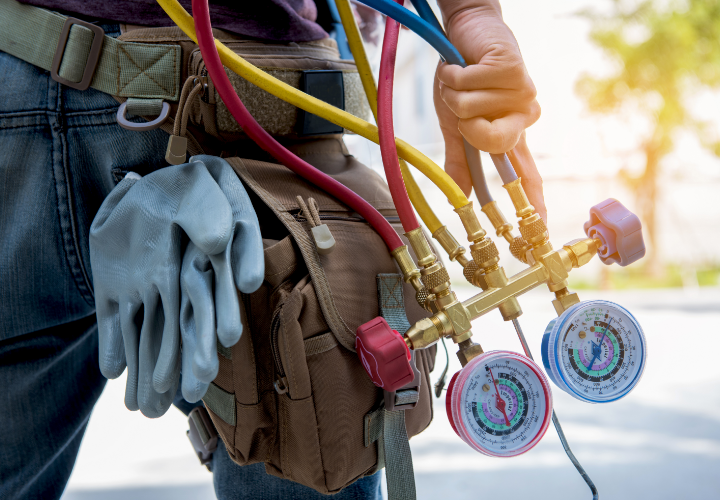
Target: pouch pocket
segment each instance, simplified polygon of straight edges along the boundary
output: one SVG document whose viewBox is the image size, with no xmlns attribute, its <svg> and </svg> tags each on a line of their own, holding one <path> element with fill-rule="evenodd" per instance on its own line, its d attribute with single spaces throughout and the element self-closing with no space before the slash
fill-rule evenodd
<svg viewBox="0 0 720 500">
<path fill-rule="evenodd" d="M 377 461 L 377 446 L 364 447 L 363 424 L 364 415 L 372 410 L 377 401 L 378 390 L 366 375 L 356 354 L 345 349 L 321 321 L 322 317 L 318 308 L 313 285 L 310 281 L 297 285 L 282 306 L 276 324 L 280 369 L 287 382 L 287 391 L 278 395 L 278 419 L 280 426 L 280 436 L 277 456 L 280 460 L 284 477 L 306 484 L 326 494 L 337 492 L 375 468 Z"/>
</svg>

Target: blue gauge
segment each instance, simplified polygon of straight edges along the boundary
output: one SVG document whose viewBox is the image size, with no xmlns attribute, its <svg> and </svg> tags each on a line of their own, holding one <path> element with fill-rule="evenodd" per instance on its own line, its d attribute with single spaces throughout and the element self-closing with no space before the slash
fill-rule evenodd
<svg viewBox="0 0 720 500">
<path fill-rule="evenodd" d="M 600 300 L 593 300 L 579 303 L 571 307 L 558 318 L 551 321 L 545 331 L 541 347 L 543 363 L 550 379 L 560 388 L 578 400 L 593 403 L 605 403 L 615 401 L 627 395 L 641 379 L 645 366 L 647 355 L 646 340 L 642 329 L 637 321 L 626 309 L 612 302 Z"/>
</svg>

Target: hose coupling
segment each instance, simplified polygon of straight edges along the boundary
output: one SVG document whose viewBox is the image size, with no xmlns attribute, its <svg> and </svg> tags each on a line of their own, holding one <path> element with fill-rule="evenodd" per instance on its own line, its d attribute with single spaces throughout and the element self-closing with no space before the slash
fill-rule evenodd
<svg viewBox="0 0 720 500">
<path fill-rule="evenodd" d="M 465 255 L 465 248 L 461 246 L 449 231 L 446 226 L 442 226 L 432 234 L 432 237 L 438 241 L 448 255 L 451 262 L 457 260 L 463 267 L 467 266 L 469 261 Z"/>
<path fill-rule="evenodd" d="M 423 287 L 420 277 L 420 270 L 415 265 L 409 252 L 407 244 L 397 248 L 390 253 L 396 261 L 403 275 L 404 281 L 412 284 L 416 291 L 420 291 Z"/>
</svg>

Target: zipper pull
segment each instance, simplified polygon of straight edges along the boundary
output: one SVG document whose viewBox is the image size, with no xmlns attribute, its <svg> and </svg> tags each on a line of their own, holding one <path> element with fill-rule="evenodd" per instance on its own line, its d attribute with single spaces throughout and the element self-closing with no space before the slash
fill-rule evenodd
<svg viewBox="0 0 720 500">
<path fill-rule="evenodd" d="M 328 226 L 322 223 L 320 218 L 318 205 L 314 198 L 309 198 L 307 205 L 301 196 L 297 196 L 298 203 L 302 211 L 303 215 L 310 225 L 313 238 L 318 253 L 322 255 L 326 255 L 332 252 L 335 247 L 335 240 Z"/>
<path fill-rule="evenodd" d="M 280 394 L 284 394 L 288 392 L 288 382 L 287 378 L 283 376 L 283 377 L 278 378 L 274 383 L 274 387 L 277 393 Z"/>
</svg>

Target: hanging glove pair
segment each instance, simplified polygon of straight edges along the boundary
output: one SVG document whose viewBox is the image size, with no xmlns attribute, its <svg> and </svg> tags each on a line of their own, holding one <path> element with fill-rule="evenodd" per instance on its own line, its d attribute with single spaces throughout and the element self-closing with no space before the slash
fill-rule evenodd
<svg viewBox="0 0 720 500">
<path fill-rule="evenodd" d="M 195 156 L 186 164 L 164 168 L 143 177 L 129 173 L 105 199 L 91 227 L 90 236 L 90 253 L 98 321 L 100 368 L 106 378 L 117 378 L 128 367 L 125 403 L 129 410 L 140 410 L 148 417 L 159 417 L 167 411 L 176 393 L 181 369 L 183 397 L 191 403 L 200 400 L 219 370 L 216 339 L 227 348 L 239 341 L 243 329 L 237 292 L 251 293 L 258 289 L 264 278 L 263 248 L 257 217 L 244 187 L 230 165 L 224 159 L 208 156 Z"/>
</svg>

